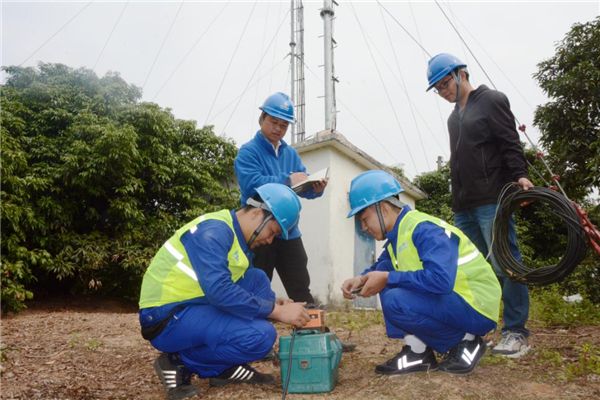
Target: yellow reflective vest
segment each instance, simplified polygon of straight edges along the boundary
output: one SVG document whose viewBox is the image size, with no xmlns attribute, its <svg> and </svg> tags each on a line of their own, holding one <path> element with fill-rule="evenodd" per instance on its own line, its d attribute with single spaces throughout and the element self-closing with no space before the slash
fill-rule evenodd
<svg viewBox="0 0 600 400">
<path fill-rule="evenodd" d="M 211 219 L 225 222 L 234 233 L 234 239 L 227 256 L 228 260 L 228 266 L 232 276 L 232 281 L 236 282 L 242 277 L 249 266 L 249 262 L 240 245 L 234 229 L 232 216 L 230 210 L 222 210 L 217 212 L 206 214 L 195 219 L 181 228 L 169 239 L 163 245 L 153 259 L 143 278 L 139 303 L 139 309 L 158 306 L 188 300 L 204 296 L 202 288 L 202 282 L 199 282 L 180 238 L 188 231 L 193 232 L 197 229 L 197 225 L 202 222 Z"/>
<path fill-rule="evenodd" d="M 416 248 L 412 240 L 413 232 L 418 224 L 425 221 L 430 222 L 442 228 L 449 238 L 454 233 L 459 239 L 457 272 L 453 289 L 460 296 L 479 313 L 496 322 L 498 320 L 501 294 L 500 284 L 492 268 L 475 246 L 462 231 L 440 219 L 412 209 L 406 213 L 398 225 L 398 234 L 395 249 L 390 242 L 387 249 L 395 270 L 408 272 L 422 270 L 423 266 Z"/>
</svg>

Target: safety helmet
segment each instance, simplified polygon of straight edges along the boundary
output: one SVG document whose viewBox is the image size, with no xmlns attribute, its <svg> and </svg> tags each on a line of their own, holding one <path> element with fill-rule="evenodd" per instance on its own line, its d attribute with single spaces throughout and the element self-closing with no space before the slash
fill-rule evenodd
<svg viewBox="0 0 600 400">
<path fill-rule="evenodd" d="M 464 63 L 456 57 L 447 53 L 440 53 L 430 59 L 428 63 L 427 76 L 429 85 L 426 91 L 428 91 L 434 87 L 436 83 L 456 69 L 467 67 Z"/>
<path fill-rule="evenodd" d="M 289 96 L 280 92 L 276 92 L 278 93 L 273 94 L 266 99 L 263 104 L 259 109 L 271 116 L 279 119 L 284 120 L 290 123 L 295 123 L 294 110 L 294 105 Z"/>
<path fill-rule="evenodd" d="M 352 217 L 364 209 L 387 198 L 398 194 L 404 191 L 399 182 L 389 173 L 381 170 L 370 170 L 360 174 L 353 179 L 350 186 L 349 201 L 351 210 L 348 214 L 348 218 Z"/>
<path fill-rule="evenodd" d="M 294 191 L 289 187 L 285 185 L 277 183 L 267 183 L 257 188 L 256 191 L 266 206 L 267 211 L 271 213 L 281 228 L 281 235 L 284 239 L 288 239 L 288 232 L 298 223 L 301 206 L 300 200 Z"/>
</svg>

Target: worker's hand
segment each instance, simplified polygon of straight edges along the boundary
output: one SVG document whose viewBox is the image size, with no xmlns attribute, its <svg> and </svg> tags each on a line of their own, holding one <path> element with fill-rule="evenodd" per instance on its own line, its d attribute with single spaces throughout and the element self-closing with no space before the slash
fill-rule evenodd
<svg viewBox="0 0 600 400">
<path fill-rule="evenodd" d="M 290 303 L 294 303 L 292 302 L 294 301 L 288 298 L 277 298 L 275 302 L 276 302 L 277 305 L 282 305 Z"/>
<path fill-rule="evenodd" d="M 523 190 L 529 190 L 529 189 L 534 187 L 533 183 L 527 178 L 526 177 L 522 177 L 520 178 L 519 178 L 517 183 L 521 188 Z"/>
<path fill-rule="evenodd" d="M 528 190 L 534 187 L 533 183 L 527 178 L 526 177 L 523 177 L 519 178 L 517 183 L 521 188 L 523 190 Z M 531 201 L 524 201 L 520 203 L 520 207 L 525 207 L 533 202 Z"/>
<path fill-rule="evenodd" d="M 291 186 L 293 186 L 304 181 L 308 179 L 308 175 L 306 173 L 302 172 L 296 172 L 289 175 L 290 185 Z"/>
<path fill-rule="evenodd" d="M 328 178 L 325 178 L 317 182 L 314 182 L 312 186 L 315 193 L 320 193 L 324 191 L 326 186 L 327 186 L 328 180 Z"/>
<path fill-rule="evenodd" d="M 380 292 L 384 289 L 387 283 L 389 272 L 385 271 L 373 271 L 365 274 L 366 280 L 360 293 L 361 296 L 365 297 L 369 297 L 374 295 Z"/>
<path fill-rule="evenodd" d="M 352 299 L 356 298 L 356 293 L 352 293 L 356 290 L 362 287 L 364 283 L 367 279 L 366 275 L 364 276 L 361 275 L 345 280 L 342 285 L 341 289 L 343 293 L 344 298 L 348 299 Z"/>
<path fill-rule="evenodd" d="M 305 302 L 299 303 L 291 302 L 280 305 L 276 303 L 274 309 L 268 317 L 277 321 L 293 325 L 297 327 L 301 327 L 305 325 L 310 319 L 310 317 L 304 306 L 307 304 Z"/>
</svg>

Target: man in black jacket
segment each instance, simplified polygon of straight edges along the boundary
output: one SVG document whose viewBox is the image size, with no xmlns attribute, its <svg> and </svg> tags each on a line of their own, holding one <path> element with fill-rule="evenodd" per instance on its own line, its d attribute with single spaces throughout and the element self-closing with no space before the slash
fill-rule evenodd
<svg viewBox="0 0 600 400">
<path fill-rule="evenodd" d="M 476 90 L 470 83 L 466 65 L 453 55 L 442 53 L 430 59 L 427 72 L 429 84 L 428 90 L 433 89 L 447 101 L 456 105 L 448 120 L 451 151 L 450 163 L 452 194 L 452 207 L 455 214 L 455 223 L 476 245 L 483 254 L 488 254 L 491 247 L 493 223 L 500 193 L 507 183 L 516 182 L 525 190 L 534 186 L 527 176 L 527 165 L 515 125 L 515 121 L 507 98 L 504 94 L 481 85 Z M 505 275 L 492 254 L 491 262 L 502 285 L 504 304 L 502 338 L 493 349 L 492 353 L 518 358 L 529 350 L 528 341 L 529 332 L 525 327 L 529 310 L 528 286 L 510 280 Z M 520 261 L 521 257 L 517 244 L 514 222 L 511 218 L 509 226 L 509 242 L 513 256 Z"/>
</svg>

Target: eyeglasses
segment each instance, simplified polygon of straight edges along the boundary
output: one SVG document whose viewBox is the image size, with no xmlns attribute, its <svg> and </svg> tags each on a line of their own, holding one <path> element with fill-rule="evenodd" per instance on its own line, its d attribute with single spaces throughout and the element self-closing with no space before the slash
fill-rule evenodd
<svg viewBox="0 0 600 400">
<path fill-rule="evenodd" d="M 436 85 L 434 87 L 434 92 L 439 94 L 439 92 L 445 90 L 449 85 L 453 78 L 450 74 L 447 78 L 441 81 Z"/>
</svg>

